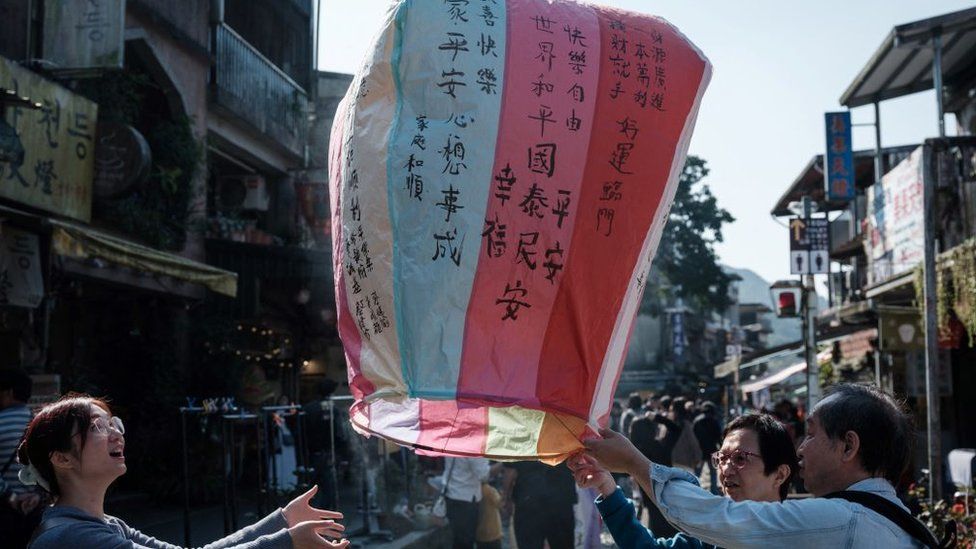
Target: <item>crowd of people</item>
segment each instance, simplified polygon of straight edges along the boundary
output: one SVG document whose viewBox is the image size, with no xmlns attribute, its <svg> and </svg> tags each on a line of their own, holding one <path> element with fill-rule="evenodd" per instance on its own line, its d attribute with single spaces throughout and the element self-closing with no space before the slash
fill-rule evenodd
<svg viewBox="0 0 976 549">
<path fill-rule="evenodd" d="M 549 549 L 570 548 L 575 546 L 575 521 L 574 506 L 577 502 L 577 493 L 572 473 L 565 463 L 553 467 L 537 461 L 526 461 L 506 463 L 492 463 L 486 458 L 457 458 L 449 457 L 444 459 L 444 471 L 438 479 L 446 502 L 446 517 L 451 531 L 453 548 L 501 549 L 507 532 L 503 525 L 511 524 L 515 543 L 519 549 L 543 549 L 548 544 Z"/>
<path fill-rule="evenodd" d="M 912 515 L 896 494 L 896 487 L 910 466 L 913 432 L 910 419 L 898 401 L 872 386 L 844 384 L 832 387 L 806 417 L 786 400 L 771 410 L 738 415 L 724 424 L 717 405 L 672 395 L 631 395 L 624 406 L 615 406 L 607 428 L 585 443 L 586 448 L 555 468 L 538 462 L 491 463 L 487 458 L 444 458 L 438 485 L 454 548 L 503 549 L 504 523 L 511 521 L 518 549 L 566 549 L 576 546 L 574 506 L 579 497 L 591 498 L 616 543 L 622 548 L 777 547 L 942 547 L 951 543 L 950 537 L 940 540 Z M 104 513 L 106 489 L 126 471 L 124 424 L 105 401 L 84 395 L 69 395 L 30 414 L 30 378 L 18 370 L 0 370 L 0 493 L 0 533 L 4 547 L 91 547 L 174 548 Z M 207 548 L 347 547 L 341 513 L 313 506 L 315 487 L 256 523 L 211 544 Z M 790 497 L 791 492 L 804 492 L 803 497 Z"/>
</svg>

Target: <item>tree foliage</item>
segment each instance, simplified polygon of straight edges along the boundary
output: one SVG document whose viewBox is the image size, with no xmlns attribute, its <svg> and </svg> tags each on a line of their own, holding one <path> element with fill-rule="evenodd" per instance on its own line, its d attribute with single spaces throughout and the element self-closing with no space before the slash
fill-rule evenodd
<svg viewBox="0 0 976 549">
<path fill-rule="evenodd" d="M 723 240 L 722 229 L 723 225 L 734 221 L 734 217 L 726 210 L 718 206 L 716 198 L 703 180 L 709 173 L 705 160 L 689 154 L 680 177 L 679 184 L 653 265 L 669 284 L 674 295 L 681 297 L 688 306 L 703 312 L 722 310 L 729 305 L 728 290 L 732 277 L 724 272 L 719 263 L 714 248 L 715 244 Z"/>
</svg>

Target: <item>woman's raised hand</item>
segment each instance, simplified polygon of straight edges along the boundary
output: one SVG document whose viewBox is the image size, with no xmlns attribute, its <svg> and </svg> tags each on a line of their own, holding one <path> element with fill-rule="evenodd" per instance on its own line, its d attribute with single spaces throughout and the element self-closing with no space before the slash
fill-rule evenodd
<svg viewBox="0 0 976 549">
<path fill-rule="evenodd" d="M 349 545 L 349 540 L 343 540 L 331 541 L 325 537 L 339 538 L 344 530 L 342 525 L 331 520 L 311 520 L 302 522 L 288 528 L 294 549 L 328 548 L 343 549 Z"/>
<path fill-rule="evenodd" d="M 318 488 L 315 484 L 310 490 L 294 499 L 284 508 L 283 513 L 289 527 L 293 527 L 301 523 L 309 521 L 322 521 L 324 518 L 333 521 L 341 520 L 343 517 L 342 513 L 334 511 L 315 508 L 311 506 L 310 501 L 317 492 Z"/>
<path fill-rule="evenodd" d="M 580 453 L 568 459 L 567 465 L 572 472 L 576 481 L 580 488 L 592 488 L 596 490 L 604 497 L 610 496 L 616 489 L 616 484 L 611 474 L 604 468 L 592 457 L 584 453 Z"/>
</svg>

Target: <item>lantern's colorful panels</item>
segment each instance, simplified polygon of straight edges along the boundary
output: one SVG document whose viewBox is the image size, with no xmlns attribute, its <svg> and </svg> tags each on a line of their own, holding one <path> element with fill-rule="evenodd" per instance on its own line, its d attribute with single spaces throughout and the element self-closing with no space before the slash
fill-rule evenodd
<svg viewBox="0 0 976 549">
<path fill-rule="evenodd" d="M 676 189 L 700 102 L 711 73 L 709 61 L 680 32 L 660 18 L 568 1 L 525 0 L 411 1 L 394 2 L 375 45 L 340 106 L 332 131 L 330 172 L 338 326 L 345 349 L 354 404 L 351 419 L 355 428 L 431 454 L 491 456 L 498 459 L 557 458 L 578 449 L 587 432 L 606 422 L 647 273 Z"/>
</svg>

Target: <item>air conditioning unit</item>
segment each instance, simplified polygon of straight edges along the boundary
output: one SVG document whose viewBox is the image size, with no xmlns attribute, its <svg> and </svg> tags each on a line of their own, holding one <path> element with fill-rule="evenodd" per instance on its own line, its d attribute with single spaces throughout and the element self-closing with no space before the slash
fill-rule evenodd
<svg viewBox="0 0 976 549">
<path fill-rule="evenodd" d="M 259 175 L 244 175 L 242 176 L 226 176 L 218 178 L 216 193 L 216 202 L 219 210 L 245 210 L 268 211 L 270 197 L 264 177 Z"/>
</svg>

